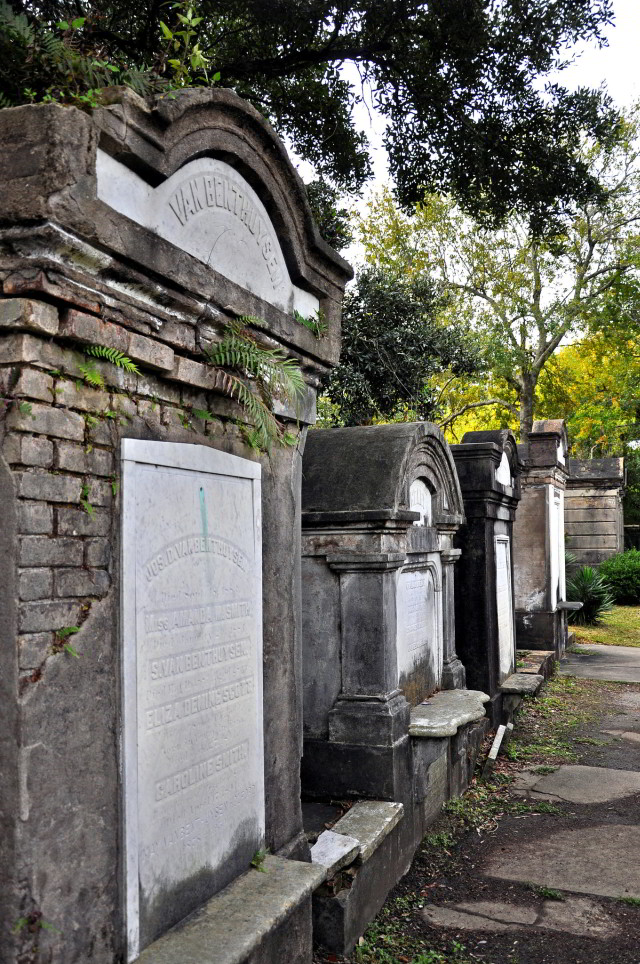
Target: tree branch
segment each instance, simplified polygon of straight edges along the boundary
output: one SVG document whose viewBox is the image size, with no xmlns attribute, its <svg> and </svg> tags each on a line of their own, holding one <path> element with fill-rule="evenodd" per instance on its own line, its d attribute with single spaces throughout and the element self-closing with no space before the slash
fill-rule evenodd
<svg viewBox="0 0 640 964">
<path fill-rule="evenodd" d="M 519 417 L 519 409 L 511 403 L 499 398 L 493 398 L 487 400 L 465 404 L 462 408 L 455 412 L 439 423 L 439 427 L 443 429 L 453 424 L 453 422 L 467 411 L 473 409 L 490 405 L 498 405 L 505 407 L 515 415 Z"/>
</svg>

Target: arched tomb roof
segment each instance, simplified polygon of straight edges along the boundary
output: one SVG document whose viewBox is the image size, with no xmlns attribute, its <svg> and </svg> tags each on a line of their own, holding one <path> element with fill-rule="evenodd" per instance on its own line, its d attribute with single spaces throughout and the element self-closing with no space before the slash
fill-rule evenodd
<svg viewBox="0 0 640 964">
<path fill-rule="evenodd" d="M 309 432 L 303 460 L 302 505 L 304 513 L 386 513 L 393 517 L 410 509 L 410 484 L 419 479 L 424 481 L 432 495 L 432 525 L 445 523 L 460 524 L 464 518 L 463 501 L 454 462 L 448 445 L 441 431 L 429 421 L 320 430 Z"/>
</svg>

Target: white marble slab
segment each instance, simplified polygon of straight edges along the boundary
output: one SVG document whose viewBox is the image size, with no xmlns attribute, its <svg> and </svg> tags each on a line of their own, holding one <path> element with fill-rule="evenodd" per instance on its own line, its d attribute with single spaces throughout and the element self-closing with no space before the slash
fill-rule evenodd
<svg viewBox="0 0 640 964">
<path fill-rule="evenodd" d="M 409 509 L 412 511 L 420 512 L 420 518 L 413 525 L 430 526 L 432 522 L 432 498 L 431 493 L 426 484 L 422 479 L 416 479 L 411 483 L 410 488 Z"/>
<path fill-rule="evenodd" d="M 320 305 L 314 295 L 292 284 L 279 240 L 265 207 L 254 190 L 239 172 L 223 161 L 206 156 L 190 161 L 165 181 L 154 188 L 134 172 L 99 148 L 96 155 L 97 196 L 112 208 L 154 232 L 264 300 L 289 313 L 296 309 L 306 316 L 315 315 Z"/>
<path fill-rule="evenodd" d="M 506 486 L 512 486 L 513 482 L 512 480 L 510 463 L 506 453 L 503 451 L 500 463 L 495 471 L 495 478 L 497 482 Z"/>
<path fill-rule="evenodd" d="M 140 949 L 200 904 L 246 868 L 264 838 L 264 765 L 263 761 L 260 465 L 198 445 L 126 440 L 122 441 L 122 621 L 124 800 L 128 960 L 134 960 Z"/>
<path fill-rule="evenodd" d="M 514 671 L 515 663 L 515 647 L 511 579 L 511 568 L 510 541 L 508 536 L 496 536 L 495 541 L 496 591 L 500 680 L 504 679 Z"/>
<path fill-rule="evenodd" d="M 429 568 L 401 570 L 398 576 L 397 599 L 397 662 L 399 679 L 412 673 L 420 664 L 428 663 L 436 686 L 441 679 L 443 655 L 442 610 L 441 591 L 437 590 L 433 570 Z"/>
</svg>

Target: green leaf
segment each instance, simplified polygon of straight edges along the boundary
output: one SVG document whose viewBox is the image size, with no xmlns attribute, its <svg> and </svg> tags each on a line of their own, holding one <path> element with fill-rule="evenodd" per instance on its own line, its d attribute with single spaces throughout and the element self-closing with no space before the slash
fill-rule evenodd
<svg viewBox="0 0 640 964">
<path fill-rule="evenodd" d="M 70 26 L 67 20 L 62 20 L 55 25 L 61 30 L 65 31 L 70 29 Z"/>
<path fill-rule="evenodd" d="M 138 374 L 140 373 L 136 364 L 122 352 L 117 349 L 109 347 L 97 345 L 90 345 L 85 347 L 85 353 L 105 360 L 118 367 L 131 373 Z"/>
<path fill-rule="evenodd" d="M 173 33 L 166 24 L 162 21 L 160 21 L 159 24 L 165 39 L 169 40 L 173 40 Z"/>
<path fill-rule="evenodd" d="M 63 649 L 70 655 L 77 659 L 80 659 L 81 654 L 78 653 L 73 646 L 69 643 L 64 643 Z M 56 928 L 51 927 L 52 930 Z M 45 927 L 44 923 L 42 926 Z"/>
<path fill-rule="evenodd" d="M 71 25 L 74 30 L 80 29 L 84 24 L 87 18 L 81 17 L 82 18 L 77 18 L 73 20 Z"/>
<path fill-rule="evenodd" d="M 218 71 L 211 77 L 212 82 L 217 82 L 221 79 L 221 75 L 220 71 Z"/>
<path fill-rule="evenodd" d="M 77 626 L 70 626 L 68 627 L 64 627 L 56 631 L 56 635 L 61 639 L 63 639 L 80 631 L 80 628 Z"/>
</svg>

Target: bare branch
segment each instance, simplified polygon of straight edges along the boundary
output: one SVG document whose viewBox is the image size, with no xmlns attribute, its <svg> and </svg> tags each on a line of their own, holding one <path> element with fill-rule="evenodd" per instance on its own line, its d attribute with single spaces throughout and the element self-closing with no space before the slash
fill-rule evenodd
<svg viewBox="0 0 640 964">
<path fill-rule="evenodd" d="M 461 409 L 450 415 L 445 419 L 439 423 L 439 427 L 443 429 L 453 424 L 453 422 L 467 411 L 473 409 L 490 405 L 498 405 L 505 407 L 515 415 L 519 417 L 519 409 L 511 403 L 499 398 L 493 398 L 487 400 L 470 403 L 465 404 Z"/>
</svg>

